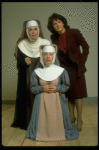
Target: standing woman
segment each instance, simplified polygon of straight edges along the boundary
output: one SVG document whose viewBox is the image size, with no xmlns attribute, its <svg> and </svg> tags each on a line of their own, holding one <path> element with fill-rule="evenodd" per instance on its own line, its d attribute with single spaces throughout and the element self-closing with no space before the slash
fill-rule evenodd
<svg viewBox="0 0 99 150">
<path fill-rule="evenodd" d="M 83 124 L 82 117 L 82 110 L 83 98 L 87 97 L 87 93 L 85 77 L 84 73 L 86 72 L 85 62 L 86 62 L 88 54 L 89 54 L 89 47 L 87 43 L 82 35 L 78 29 L 70 29 L 70 28 L 67 24 L 67 20 L 61 15 L 54 13 L 49 17 L 48 22 L 48 26 L 47 24 L 48 30 L 52 33 L 51 37 L 52 43 L 57 45 L 58 47 L 58 56 L 60 63 L 60 65 L 66 69 L 68 71 L 70 79 L 70 88 L 66 93 L 66 97 L 68 98 L 69 110 L 70 115 L 71 123 L 75 123 L 76 117 L 75 119 L 74 110 L 76 104 L 77 114 L 77 128 L 80 132 L 82 129 L 82 122 Z M 80 49 L 80 44 L 81 46 L 83 51 L 81 54 Z"/>
<path fill-rule="evenodd" d="M 34 100 L 34 95 L 31 93 L 30 88 L 30 82 L 31 72 L 36 68 L 38 61 L 39 63 L 40 53 L 39 48 L 41 45 L 50 44 L 50 41 L 44 39 L 40 23 L 38 20 L 32 20 L 28 21 L 25 21 L 23 24 L 23 28 L 21 36 L 17 42 L 15 50 L 15 56 L 17 60 L 18 78 L 17 92 L 16 103 L 15 109 L 14 120 L 11 126 L 14 127 L 19 127 L 22 129 L 27 129 L 28 124 L 30 119 Z"/>
</svg>

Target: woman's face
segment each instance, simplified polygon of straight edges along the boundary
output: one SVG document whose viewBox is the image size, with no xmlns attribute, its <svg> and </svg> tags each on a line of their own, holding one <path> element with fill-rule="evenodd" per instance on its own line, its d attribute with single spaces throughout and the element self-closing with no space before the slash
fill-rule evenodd
<svg viewBox="0 0 99 150">
<path fill-rule="evenodd" d="M 44 62 L 46 65 L 50 65 L 52 63 L 53 59 L 53 53 L 51 52 L 44 52 L 43 56 L 44 54 Z"/>
<path fill-rule="evenodd" d="M 36 39 L 38 36 L 38 28 L 35 26 L 31 26 L 30 28 L 29 26 L 28 32 L 31 39 Z"/>
<path fill-rule="evenodd" d="M 65 30 L 64 25 L 62 21 L 58 19 L 54 19 L 52 22 L 52 23 L 54 30 L 60 34 L 64 33 L 66 29 Z"/>
</svg>

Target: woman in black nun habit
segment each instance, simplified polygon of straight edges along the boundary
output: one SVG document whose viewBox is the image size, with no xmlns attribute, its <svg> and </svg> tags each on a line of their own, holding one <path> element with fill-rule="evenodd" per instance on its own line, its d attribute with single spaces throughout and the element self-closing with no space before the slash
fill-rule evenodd
<svg viewBox="0 0 99 150">
<path fill-rule="evenodd" d="M 40 54 L 39 48 L 41 45 L 50 44 L 50 41 L 44 39 L 42 31 L 40 22 L 37 20 L 31 20 L 29 21 L 25 21 L 23 24 L 23 28 L 21 36 L 17 42 L 15 50 L 15 55 L 17 62 L 18 75 L 17 92 L 15 110 L 14 119 L 12 125 L 11 123 L 11 127 L 19 127 L 26 130 L 30 120 L 32 108 L 33 107 L 34 99 L 35 95 L 32 94 L 30 90 L 30 80 L 31 74 L 36 67 L 38 62 L 39 62 Z"/>
</svg>

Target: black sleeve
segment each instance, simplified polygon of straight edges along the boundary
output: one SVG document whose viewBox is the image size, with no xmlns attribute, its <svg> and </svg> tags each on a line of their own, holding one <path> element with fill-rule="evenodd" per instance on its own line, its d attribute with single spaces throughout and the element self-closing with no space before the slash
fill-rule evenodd
<svg viewBox="0 0 99 150">
<path fill-rule="evenodd" d="M 17 62 L 17 68 L 26 68 L 27 66 L 26 62 L 25 61 L 25 57 L 28 57 L 19 50 L 21 49 L 18 49 L 18 53 Z"/>
</svg>

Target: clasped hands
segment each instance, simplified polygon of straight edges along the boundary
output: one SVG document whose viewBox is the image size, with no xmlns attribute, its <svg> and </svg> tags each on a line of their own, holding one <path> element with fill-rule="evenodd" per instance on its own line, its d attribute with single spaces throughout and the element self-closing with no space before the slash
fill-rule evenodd
<svg viewBox="0 0 99 150">
<path fill-rule="evenodd" d="M 52 93 L 54 93 L 56 89 L 56 86 L 50 85 L 47 85 L 43 86 L 45 92 Z"/>
<path fill-rule="evenodd" d="M 45 92 L 52 93 L 54 93 L 56 89 L 56 86 L 50 85 L 47 85 L 43 86 Z M 26 64 L 29 65 L 31 64 L 31 58 L 27 57 L 25 59 Z"/>
</svg>

